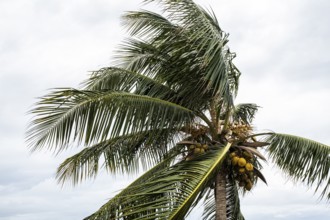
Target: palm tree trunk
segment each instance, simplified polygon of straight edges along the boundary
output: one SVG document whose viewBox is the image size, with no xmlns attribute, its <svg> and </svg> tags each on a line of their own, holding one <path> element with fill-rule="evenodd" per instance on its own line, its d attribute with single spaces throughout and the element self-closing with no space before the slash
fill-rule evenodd
<svg viewBox="0 0 330 220">
<path fill-rule="evenodd" d="M 226 175 L 224 171 L 223 170 L 219 170 L 221 171 L 217 174 L 216 181 L 215 191 L 216 209 L 216 220 L 225 220 L 227 219 L 226 214 Z"/>
</svg>

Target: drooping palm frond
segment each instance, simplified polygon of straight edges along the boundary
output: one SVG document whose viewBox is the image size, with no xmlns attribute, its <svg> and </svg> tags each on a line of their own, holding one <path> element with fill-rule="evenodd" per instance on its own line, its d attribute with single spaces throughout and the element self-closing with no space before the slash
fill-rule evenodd
<svg viewBox="0 0 330 220">
<path fill-rule="evenodd" d="M 123 62 L 122 64 L 124 67 L 136 72 L 140 72 L 164 84 L 176 92 L 178 98 L 177 103 L 190 108 L 196 108 L 196 103 L 199 103 L 199 109 L 207 103 L 211 96 L 210 90 L 202 86 L 201 82 L 203 81 L 200 71 L 195 53 L 191 53 L 188 49 L 182 49 L 183 51 L 177 51 L 180 45 L 175 45 L 176 41 L 184 47 L 188 47 L 186 42 L 180 42 L 180 37 L 173 37 L 173 39 L 167 39 L 160 45 L 152 45 L 145 42 L 134 39 L 127 40 L 125 44 L 122 46 L 119 60 Z"/>
<path fill-rule="evenodd" d="M 149 35 L 143 40 L 145 44 L 140 50 L 136 50 L 130 55 L 123 55 L 129 58 L 135 56 L 135 58 L 128 60 L 142 63 L 140 56 L 143 60 L 152 58 L 151 53 L 145 54 L 145 48 L 158 48 L 158 50 L 153 50 L 154 55 L 153 58 L 159 57 L 160 54 L 164 54 L 157 64 L 159 65 L 155 71 L 157 75 L 162 75 L 166 77 L 166 82 L 172 85 L 179 84 L 181 89 L 191 88 L 190 84 L 186 84 L 191 81 L 195 88 L 196 94 L 190 96 L 189 92 L 184 93 L 185 100 L 192 96 L 198 98 L 206 94 L 214 96 L 216 95 L 224 98 L 232 105 L 233 93 L 237 92 L 238 80 L 240 74 L 236 67 L 232 64 L 233 55 L 224 45 L 228 42 L 227 37 L 220 28 L 214 16 L 213 16 L 197 5 L 192 1 L 187 0 L 179 1 L 158 1 L 165 11 L 167 18 L 145 11 L 128 13 L 125 17 L 129 29 L 135 33 L 143 32 L 146 30 L 157 33 L 161 32 L 162 34 Z M 143 65 L 139 65 L 139 70 L 147 68 Z M 144 62 L 151 66 L 154 62 Z M 137 52 L 142 54 L 137 57 Z M 210 100 L 205 98 L 201 100 Z"/>
<path fill-rule="evenodd" d="M 239 84 L 239 79 L 241 75 L 241 73 L 238 69 L 234 64 L 233 62 L 232 62 L 236 55 L 235 54 L 230 52 L 228 48 L 227 54 L 226 52 L 227 61 L 227 65 L 229 86 L 229 90 L 233 93 L 233 97 L 237 97 L 236 96 L 238 92 Z"/>
<path fill-rule="evenodd" d="M 197 73 L 200 71 L 197 66 L 193 67 L 195 62 L 194 59 L 197 57 L 193 54 L 190 55 L 186 54 L 184 58 L 176 57 L 181 55 L 180 53 L 176 55 L 174 54 L 170 55 L 164 54 L 164 51 L 153 46 L 148 45 L 144 42 L 140 42 L 135 39 L 126 42 L 127 44 L 123 45 L 121 49 L 123 57 L 119 58 L 122 61 L 128 60 L 124 63 L 125 68 L 131 69 L 133 71 L 141 71 L 145 75 L 154 79 L 155 80 L 160 82 L 175 92 L 174 96 L 172 96 L 173 102 L 194 110 L 202 110 L 206 108 L 207 104 L 212 96 L 212 92 L 204 87 L 201 87 L 201 75 Z"/>
<path fill-rule="evenodd" d="M 203 214 L 202 216 L 203 220 L 215 220 L 216 208 L 214 192 L 214 188 L 212 191 L 211 189 L 207 195 L 206 195 L 204 203 L 204 207 Z"/>
<path fill-rule="evenodd" d="M 233 115 L 234 119 L 234 121 L 242 121 L 247 124 L 250 124 L 253 120 L 257 111 L 258 111 L 259 106 L 253 103 L 243 103 L 235 106 Z"/>
<path fill-rule="evenodd" d="M 58 152 L 66 148 L 69 144 L 75 141 L 79 143 L 83 142 L 86 146 L 118 136 L 149 130 L 155 131 L 154 136 L 156 137 L 160 134 L 155 132 L 167 128 L 178 128 L 193 121 L 195 116 L 192 111 L 179 105 L 157 98 L 124 92 L 114 92 L 110 91 L 104 92 L 83 90 L 67 89 L 58 89 L 41 99 L 41 100 L 31 112 L 35 114 L 35 118 L 30 125 L 28 132 L 28 138 L 33 150 L 39 149 L 45 146 Z"/>
<path fill-rule="evenodd" d="M 161 48 L 161 45 L 157 45 L 141 40 L 133 38 L 129 38 L 124 41 L 121 45 L 120 49 L 117 55 L 118 65 L 132 71 L 145 73 L 144 74 L 152 77 L 156 76 L 159 69 L 164 67 L 173 68 L 174 66 L 170 64 L 168 60 L 170 57 L 168 53 Z M 155 77 L 160 81 L 166 81 L 159 77 Z"/>
<path fill-rule="evenodd" d="M 97 71 L 94 71 L 88 80 L 85 81 L 83 85 L 85 90 L 102 91 L 122 91 L 131 92 L 135 94 L 144 95 L 153 97 L 172 102 L 177 103 L 180 98 L 176 92 L 167 86 L 160 82 L 156 80 L 145 75 L 130 71 L 125 69 L 114 67 L 109 67 L 107 68 L 103 68 Z"/>
<path fill-rule="evenodd" d="M 208 183 L 212 180 L 219 170 L 223 160 L 230 147 L 230 144 L 219 149 L 219 145 L 217 150 L 210 151 L 206 154 L 202 155 L 191 161 L 182 161 L 170 167 L 159 170 L 152 175 L 147 174 L 149 177 L 144 179 L 143 183 L 140 182 L 129 186 L 124 193 L 117 197 L 114 203 L 112 199 L 98 211 L 85 219 L 89 220 L 106 219 L 119 219 L 123 218 L 146 219 L 171 219 L 175 220 L 184 219 L 191 206 L 200 193 L 203 192 L 205 187 L 208 187 Z"/>
<path fill-rule="evenodd" d="M 245 219 L 243 215 L 242 214 L 240 207 L 240 202 L 238 189 L 237 184 L 235 180 L 232 176 L 229 175 L 227 179 L 226 188 L 226 192 L 227 212 L 227 219 L 230 220 L 243 220 Z"/>
<path fill-rule="evenodd" d="M 145 131 L 117 137 L 113 138 L 83 149 L 82 151 L 66 159 L 59 167 L 57 171 L 57 181 L 63 184 L 66 182 L 71 180 L 74 185 L 87 178 L 97 177 L 96 176 L 100 168 L 100 165 L 112 174 L 116 174 L 117 172 L 129 174 L 132 173 L 137 173 L 140 169 L 141 163 L 146 169 L 159 163 L 168 152 L 169 148 L 174 145 L 175 139 L 175 129 L 164 129 L 157 138 L 152 135 L 155 131 Z"/>
<path fill-rule="evenodd" d="M 230 174 L 225 178 L 227 178 L 226 183 L 226 195 L 227 211 L 226 215 L 228 220 L 244 220 L 244 217 L 241 212 L 240 207 L 240 203 L 239 194 L 236 182 L 235 181 L 231 176 Z M 216 218 L 215 213 L 216 215 L 216 206 L 215 201 L 214 190 L 213 190 L 205 197 L 203 216 L 203 220 L 215 220 Z"/>
<path fill-rule="evenodd" d="M 169 21 L 167 18 L 159 14 L 150 11 L 144 10 L 139 11 L 132 11 L 125 13 L 122 17 L 124 26 L 128 28 L 128 33 L 133 36 L 138 37 L 145 39 L 151 38 L 152 40 L 156 39 L 162 35 L 170 33 L 177 30 L 178 26 Z"/>
<path fill-rule="evenodd" d="M 127 197 L 126 194 L 130 194 L 132 190 L 133 190 L 138 186 L 142 184 L 146 181 L 151 178 L 159 172 L 169 167 L 173 161 L 174 157 L 170 156 L 149 170 L 137 179 L 124 189 L 118 194 L 105 204 L 95 213 L 83 219 L 86 220 L 92 220 L 113 219 L 121 219 L 116 217 L 122 214 L 121 213 L 117 211 L 121 209 L 122 209 L 121 202 L 123 198 Z"/>
<path fill-rule="evenodd" d="M 188 30 L 191 34 L 189 35 L 190 41 L 201 58 L 206 68 L 206 79 L 211 81 L 210 82 L 213 88 L 220 88 L 220 83 L 223 88 L 226 88 L 221 80 L 226 78 L 227 71 L 225 71 L 226 65 L 224 55 L 229 51 L 224 47 L 228 41 L 227 36 L 221 29 L 215 17 L 211 14 L 190 0 L 183 0 L 179 1 L 171 0 L 152 0 L 147 2 L 155 1 L 160 3 L 163 7 L 165 12 L 169 12 L 169 19 L 177 22 L 184 30 Z"/>
<path fill-rule="evenodd" d="M 317 192 L 320 187 L 324 189 L 321 192 L 321 198 L 325 197 L 330 200 L 330 151 L 330 147 L 326 145 L 304 138 L 286 134 L 275 133 L 267 139 L 271 143 L 268 149 L 270 157 L 275 163 L 280 168 L 292 179 L 295 181 L 301 181 L 307 184 L 309 187 L 316 186 L 315 192 Z"/>
</svg>

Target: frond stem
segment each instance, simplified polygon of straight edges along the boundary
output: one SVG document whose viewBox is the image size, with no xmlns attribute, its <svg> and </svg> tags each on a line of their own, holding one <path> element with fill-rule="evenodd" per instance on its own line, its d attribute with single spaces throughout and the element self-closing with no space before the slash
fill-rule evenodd
<svg viewBox="0 0 330 220">
<path fill-rule="evenodd" d="M 193 192 L 188 196 L 178 209 L 168 218 L 171 219 L 177 219 L 175 218 L 178 213 L 179 210 L 192 198 L 194 194 L 198 192 L 198 190 L 206 180 L 207 178 L 214 170 L 216 168 L 223 158 L 223 157 L 227 152 L 231 145 L 232 144 L 228 142 L 226 146 L 224 147 L 222 152 L 221 153 L 218 157 L 216 161 L 214 162 L 212 166 L 206 174 L 201 180 L 198 185 L 194 188 Z"/>
<path fill-rule="evenodd" d="M 260 133 L 251 135 L 246 137 L 246 139 L 257 136 L 268 135 L 272 135 L 276 133 L 273 132 L 268 132 L 264 133 Z"/>
<path fill-rule="evenodd" d="M 213 124 L 207 117 L 204 113 L 200 112 L 196 114 L 198 115 L 196 116 L 199 116 L 209 127 L 211 132 L 212 138 L 216 137 L 217 132 Z"/>
<path fill-rule="evenodd" d="M 226 131 L 229 124 L 229 120 L 232 112 L 230 106 L 228 106 L 227 111 L 227 113 L 225 119 L 223 128 L 222 132 L 225 132 Z"/>
</svg>

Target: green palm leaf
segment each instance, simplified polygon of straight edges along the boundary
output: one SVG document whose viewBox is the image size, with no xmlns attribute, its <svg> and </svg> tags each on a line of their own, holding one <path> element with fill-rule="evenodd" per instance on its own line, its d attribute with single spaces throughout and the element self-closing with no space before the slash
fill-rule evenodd
<svg viewBox="0 0 330 220">
<path fill-rule="evenodd" d="M 240 207 L 240 202 L 238 189 L 236 181 L 233 178 L 229 176 L 227 179 L 226 189 L 226 193 L 227 211 L 227 216 L 228 220 L 243 220 L 245 219 L 241 212 Z"/>
<path fill-rule="evenodd" d="M 145 39 L 151 38 L 152 39 L 157 39 L 165 34 L 165 35 L 174 31 L 177 29 L 177 25 L 173 24 L 167 19 L 163 16 L 153 12 L 145 10 L 140 11 L 133 11 L 129 12 L 122 16 L 124 26 L 127 27 L 128 31 L 132 36 L 141 37 Z"/>
<path fill-rule="evenodd" d="M 86 219 L 106 219 L 111 216 L 114 219 L 119 219 L 124 217 L 138 219 L 153 219 L 157 218 L 164 219 L 183 219 L 198 196 L 215 176 L 220 168 L 223 160 L 231 145 L 227 144 L 226 146 L 220 149 L 209 152 L 191 161 L 182 161 L 171 167 L 166 167 L 162 170 L 159 170 L 151 176 L 147 172 L 148 178 L 145 178 L 143 183 L 134 184 L 125 189 L 125 193 L 120 195 L 115 203 L 110 200 L 109 204 L 104 205 L 100 210 Z"/>
<path fill-rule="evenodd" d="M 243 103 L 235 106 L 233 116 L 235 121 L 241 121 L 247 124 L 250 124 L 253 120 L 257 111 L 258 111 L 259 106 L 253 103 Z"/>
<path fill-rule="evenodd" d="M 244 220 L 244 217 L 241 212 L 240 207 L 240 202 L 238 188 L 236 182 L 229 174 L 227 177 L 226 184 L 226 192 L 227 214 L 227 219 L 230 220 Z M 216 216 L 216 208 L 214 192 L 210 191 L 206 197 L 204 203 L 203 220 L 215 220 Z"/>
<path fill-rule="evenodd" d="M 295 181 L 301 181 L 305 183 L 309 186 L 316 185 L 316 192 L 320 187 L 324 187 L 321 193 L 321 197 L 325 197 L 330 201 L 330 193 L 329 189 L 330 185 L 330 176 L 329 172 L 330 166 L 330 147 L 320 143 L 304 138 L 286 134 L 279 134 L 277 133 L 269 137 L 270 145 L 268 149 L 270 156 L 275 163 L 290 177 Z"/>
<path fill-rule="evenodd" d="M 154 44 L 143 40 L 139 40 L 134 38 L 129 38 L 123 42 L 117 55 L 118 65 L 130 70 L 137 72 L 142 72 L 146 75 L 153 76 L 162 67 L 170 65 L 168 61 L 170 57 L 166 51 L 162 50 L 161 45 Z M 158 76 L 158 80 L 165 81 L 159 77 Z"/>
<path fill-rule="evenodd" d="M 173 90 L 167 86 L 160 82 L 154 79 L 142 74 L 124 69 L 115 67 L 111 67 L 107 68 L 103 68 L 97 71 L 94 71 L 90 78 L 83 83 L 85 90 L 102 91 L 122 91 L 131 92 L 135 94 L 145 95 L 158 98 L 169 101 L 174 102 L 178 99 L 178 94 Z"/>
<path fill-rule="evenodd" d="M 173 146 L 176 139 L 175 136 L 175 129 L 164 129 L 157 139 L 152 135 L 155 131 L 145 131 L 113 138 L 83 149 L 82 151 L 66 159 L 59 167 L 57 171 L 57 181 L 63 183 L 71 180 L 74 185 L 86 178 L 91 178 L 96 176 L 100 167 L 99 163 L 103 161 L 102 167 L 107 168 L 105 169 L 113 174 L 119 172 L 129 174 L 133 172 L 137 173 L 140 169 L 140 165 L 143 164 L 145 169 L 153 166 L 161 161 L 168 152 L 168 147 Z"/>
<path fill-rule="evenodd" d="M 153 45 L 134 39 L 126 40 L 126 44 L 122 46 L 121 50 L 120 59 L 122 61 L 121 65 L 135 72 L 143 72 L 143 74 L 159 82 L 172 90 L 173 94 L 171 100 L 176 103 L 191 109 L 196 109 L 200 110 L 205 108 L 211 94 L 211 92 L 203 87 L 201 87 L 201 76 L 196 65 L 193 69 L 191 63 L 197 63 L 193 60 L 196 59 L 196 54 L 187 55 L 190 53 L 185 54 L 184 58 L 181 57 L 181 51 L 177 54 L 170 51 L 171 54 L 166 54 L 162 48 L 164 47 L 168 49 L 173 47 L 173 42 L 169 45 Z M 175 41 L 178 39 L 171 39 L 164 41 L 168 44 L 169 41 Z"/>
<path fill-rule="evenodd" d="M 114 137 L 147 130 L 151 130 L 155 131 L 154 136 L 156 137 L 161 134 L 156 132 L 162 129 L 171 128 L 175 127 L 179 128 L 185 124 L 188 124 L 194 120 L 194 113 L 190 110 L 174 103 L 151 97 L 123 92 L 102 92 L 68 89 L 59 89 L 42 98 L 32 112 L 36 117 L 30 125 L 28 132 L 28 140 L 32 146 L 32 151 L 45 146 L 49 148 L 55 147 L 55 151 L 59 152 L 67 147 L 69 143 L 74 141 L 88 145 Z"/>
<path fill-rule="evenodd" d="M 205 198 L 204 205 L 203 216 L 202 214 L 203 220 L 215 220 L 216 216 L 216 206 L 215 201 L 214 190 L 210 189 L 208 193 Z"/>
<path fill-rule="evenodd" d="M 165 11 L 170 13 L 169 19 L 179 24 L 182 28 L 182 29 L 190 31 L 189 37 L 191 46 L 192 44 L 197 53 L 201 58 L 201 60 L 206 68 L 206 75 L 205 76 L 206 80 L 210 82 L 211 87 L 215 88 L 215 91 L 220 92 L 220 94 L 224 94 L 222 89 L 226 88 L 226 83 L 228 83 L 226 54 L 230 52 L 223 46 L 228 42 L 226 33 L 224 34 L 214 16 L 213 16 L 190 0 L 173 1 L 167 0 L 152 0 L 145 2 L 158 1 L 162 7 L 163 6 Z"/>
<path fill-rule="evenodd" d="M 121 214 L 117 211 L 121 208 L 121 202 L 122 198 L 126 197 L 126 194 L 130 194 L 132 190 L 134 190 L 136 186 L 138 186 L 142 184 L 146 181 L 151 178 L 159 172 L 169 167 L 175 157 L 171 154 L 169 154 L 169 156 L 161 162 L 145 173 L 114 197 L 104 205 L 96 212 L 88 217 L 84 218 L 84 220 L 89 220 L 110 219 L 116 219 L 116 217 Z"/>
<path fill-rule="evenodd" d="M 124 50 L 128 54 L 121 57 L 139 67 L 133 71 L 140 71 L 143 69 L 155 73 L 171 85 L 180 86 L 182 92 L 189 87 L 190 91 L 181 93 L 187 100 L 191 97 L 198 98 L 207 94 L 213 96 L 222 96 L 232 106 L 233 100 L 232 92 L 236 93 L 238 86 L 238 80 L 240 73 L 232 63 L 234 56 L 228 49 L 224 47 L 227 41 L 226 36 L 221 30 L 215 18 L 204 10 L 191 1 L 186 0 L 184 1 L 159 1 L 168 15 L 168 19 L 144 11 L 140 12 L 131 12 L 125 16 L 130 30 L 134 30 L 134 33 L 155 28 L 155 24 L 160 24 L 156 32 L 162 29 L 162 35 L 149 36 L 138 46 L 132 40 Z M 191 89 L 193 85 L 194 90 Z M 195 91 L 193 95 L 190 94 Z"/>
</svg>

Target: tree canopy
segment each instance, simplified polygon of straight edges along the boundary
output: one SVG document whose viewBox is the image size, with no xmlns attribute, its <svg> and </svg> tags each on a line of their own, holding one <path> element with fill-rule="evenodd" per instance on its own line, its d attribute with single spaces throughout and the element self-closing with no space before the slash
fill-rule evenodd
<svg viewBox="0 0 330 220">
<path fill-rule="evenodd" d="M 122 173 L 135 173 L 143 168 L 146 172 L 144 174 L 86 219 L 182 219 L 204 198 L 204 219 L 244 219 L 239 202 L 239 192 L 244 193 L 251 190 L 258 180 L 266 181 L 261 172 L 262 167 L 259 161 L 267 159 L 260 153 L 259 148 L 265 148 L 271 158 L 292 180 L 304 182 L 309 186 L 316 185 L 316 190 L 321 192 L 321 196 L 330 199 L 329 183 L 330 147 L 304 138 L 274 132 L 255 133 L 252 123 L 259 106 L 252 103 L 235 104 L 235 98 L 238 92 L 240 72 L 233 62 L 235 55 L 228 47 L 228 35 L 221 29 L 213 12 L 205 10 L 190 0 L 146 0 L 145 3 L 155 2 L 162 8 L 163 15 L 144 10 L 128 12 L 123 16 L 123 23 L 131 36 L 124 41 L 117 53 L 116 60 L 117 65 L 103 68 L 93 72 L 80 88 L 59 88 L 42 97 L 30 112 L 34 117 L 27 132 L 27 140 L 32 151 L 44 149 L 59 153 L 73 146 L 80 146 L 82 150 L 64 161 L 57 170 L 58 183 L 70 182 L 76 184 L 87 178 L 96 177 L 99 169 L 104 168 L 111 174 Z"/>
</svg>

